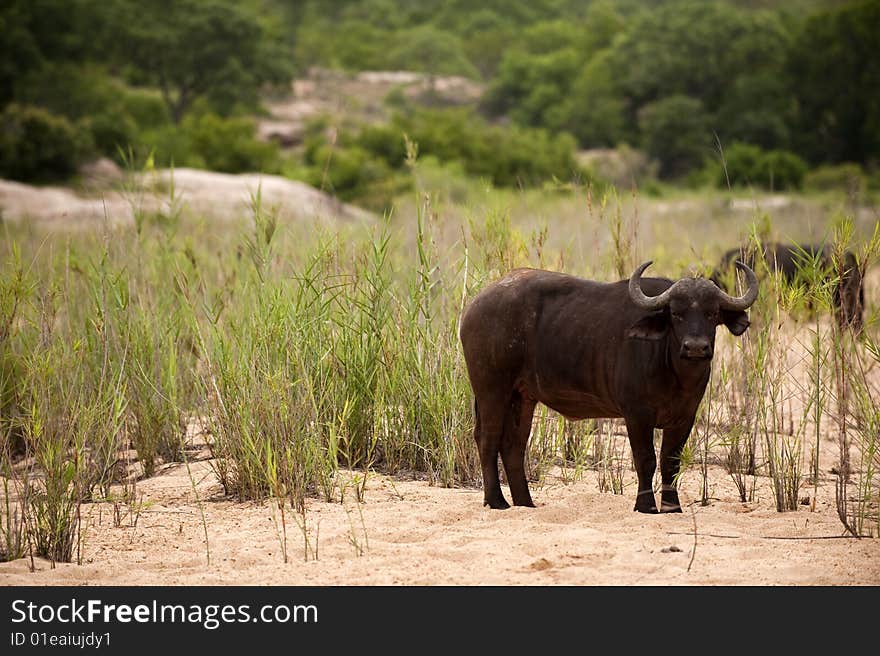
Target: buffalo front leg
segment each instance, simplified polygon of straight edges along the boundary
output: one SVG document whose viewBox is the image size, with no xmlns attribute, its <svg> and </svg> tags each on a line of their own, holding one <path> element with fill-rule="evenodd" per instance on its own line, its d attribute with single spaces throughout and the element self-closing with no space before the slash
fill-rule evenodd
<svg viewBox="0 0 880 656">
<path fill-rule="evenodd" d="M 661 512 L 682 512 L 677 491 L 677 477 L 681 464 L 680 459 L 681 453 L 692 429 L 693 420 L 684 425 L 675 427 L 668 427 L 663 430 L 660 459 L 661 479 Z"/>
<path fill-rule="evenodd" d="M 481 465 L 484 493 L 484 505 L 494 509 L 506 509 L 510 507 L 502 493 L 500 485 L 498 466 L 498 459 L 507 407 L 507 401 L 500 402 L 492 399 L 481 399 L 479 402 L 475 401 L 475 428 L 474 437 L 478 450 Z"/>
<path fill-rule="evenodd" d="M 627 430 L 638 480 L 638 491 L 634 511 L 653 514 L 658 513 L 653 488 L 653 477 L 656 470 L 656 454 L 653 442 L 653 433 L 654 423 L 653 419 L 643 416 L 626 416 L 626 422 Z"/>
<path fill-rule="evenodd" d="M 534 507 L 525 473 L 525 458 L 527 445 L 532 424 L 532 420 L 536 403 L 529 399 L 524 399 L 520 394 L 515 393 L 505 418 L 504 429 L 501 446 L 501 456 L 507 477 L 514 505 L 521 506 Z"/>
</svg>

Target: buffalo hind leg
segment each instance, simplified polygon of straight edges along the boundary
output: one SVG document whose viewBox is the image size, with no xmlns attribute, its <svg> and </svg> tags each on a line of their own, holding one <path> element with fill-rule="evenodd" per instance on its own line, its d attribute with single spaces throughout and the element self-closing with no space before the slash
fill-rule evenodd
<svg viewBox="0 0 880 656">
<path fill-rule="evenodd" d="M 654 422 L 646 417 L 634 416 L 626 416 L 626 422 L 627 430 L 638 480 L 638 491 L 634 510 L 642 513 L 657 514 L 657 510 L 653 487 L 653 479 L 657 463 L 653 440 L 653 434 Z"/>
<path fill-rule="evenodd" d="M 536 403 L 529 399 L 525 399 L 515 391 L 505 418 L 501 447 L 501 457 L 504 466 L 514 505 L 521 506 L 534 507 L 525 473 L 525 461 L 527 445 L 531 429 L 533 416 Z"/>
<path fill-rule="evenodd" d="M 661 512 L 682 512 L 678 495 L 676 477 L 680 468 L 680 456 L 692 428 L 692 421 L 685 425 L 665 428 L 663 433 L 660 458 L 661 480 Z"/>
<path fill-rule="evenodd" d="M 500 485 L 498 466 L 498 460 L 507 406 L 507 400 L 500 402 L 490 398 L 483 398 L 478 403 L 475 399 L 475 426 L 474 437 L 478 450 L 481 465 L 484 493 L 484 504 L 493 509 L 506 509 L 510 507 L 503 495 Z"/>
</svg>

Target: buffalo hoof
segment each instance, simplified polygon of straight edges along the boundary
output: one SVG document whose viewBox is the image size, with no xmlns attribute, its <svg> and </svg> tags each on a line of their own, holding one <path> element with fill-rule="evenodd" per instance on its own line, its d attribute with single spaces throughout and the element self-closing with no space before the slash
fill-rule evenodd
<svg viewBox="0 0 880 656">
<path fill-rule="evenodd" d="M 636 502 L 634 507 L 634 511 L 647 514 L 657 514 L 658 512 L 656 505 L 656 501 L 652 490 L 647 490 L 638 493 Z"/>
<path fill-rule="evenodd" d="M 682 511 L 677 490 L 674 486 L 664 484 L 661 497 L 660 513 L 681 513 Z"/>
<path fill-rule="evenodd" d="M 680 505 L 674 505 L 661 504 L 660 512 L 663 514 L 670 513 L 683 513 L 682 509 Z"/>
<path fill-rule="evenodd" d="M 488 506 L 492 509 L 497 510 L 505 510 L 510 508 L 509 503 L 502 497 L 501 499 L 491 500 L 485 500 L 483 505 Z"/>
</svg>

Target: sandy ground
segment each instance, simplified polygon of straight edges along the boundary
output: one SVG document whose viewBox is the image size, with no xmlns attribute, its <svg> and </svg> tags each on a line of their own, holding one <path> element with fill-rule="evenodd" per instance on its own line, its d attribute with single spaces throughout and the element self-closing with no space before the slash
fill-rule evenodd
<svg viewBox="0 0 880 656">
<path fill-rule="evenodd" d="M 537 507 L 494 511 L 483 507 L 481 490 L 436 488 L 424 481 L 371 474 L 364 503 L 358 504 L 350 494 L 343 504 L 310 500 L 306 516 L 308 550 L 296 515 L 286 514 L 288 562 L 284 562 L 278 507 L 269 503 L 242 503 L 223 497 L 204 451 L 191 466 L 195 487 L 183 464 L 168 465 L 159 475 L 136 484 L 140 507 L 120 506 L 120 523 L 116 527 L 112 503 L 97 503 L 84 506 L 83 564 L 52 564 L 43 560 L 26 558 L 0 565 L 0 584 L 11 585 L 597 585 L 632 586 L 679 585 L 804 585 L 859 586 L 880 584 L 880 540 L 845 538 L 834 504 L 834 477 L 826 472 L 815 500 L 815 511 L 807 504 L 795 512 L 776 513 L 767 479 L 759 479 L 755 502 L 739 503 L 731 480 L 719 465 L 709 468 L 709 505 L 688 504 L 684 513 L 649 516 L 632 512 L 635 479 L 630 471 L 624 496 L 600 493 L 595 472 L 587 472 L 578 482 L 566 482 L 560 470 L 532 488 Z M 691 468 L 681 483 L 683 503 L 699 495 L 699 471 Z M 203 502 L 208 544 L 195 490 Z M 801 495 L 813 496 L 812 486 Z"/>
</svg>

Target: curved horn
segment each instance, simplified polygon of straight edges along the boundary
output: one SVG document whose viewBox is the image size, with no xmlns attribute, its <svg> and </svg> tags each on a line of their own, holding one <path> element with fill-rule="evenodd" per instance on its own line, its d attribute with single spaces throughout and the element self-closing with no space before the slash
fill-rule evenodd
<svg viewBox="0 0 880 656">
<path fill-rule="evenodd" d="M 731 297 L 725 292 L 719 289 L 720 303 L 722 309 L 727 310 L 741 311 L 750 307 L 756 301 L 758 294 L 758 281 L 756 276 L 752 269 L 740 261 L 736 261 L 735 264 L 737 268 L 745 274 L 748 285 L 746 292 L 740 297 Z"/>
<path fill-rule="evenodd" d="M 642 274 L 653 262 L 649 261 L 636 268 L 629 281 L 628 289 L 631 300 L 639 307 L 646 310 L 657 310 L 662 308 L 669 302 L 669 298 L 675 283 L 660 295 L 651 297 L 645 295 L 642 290 L 640 284 L 640 279 Z"/>
</svg>

